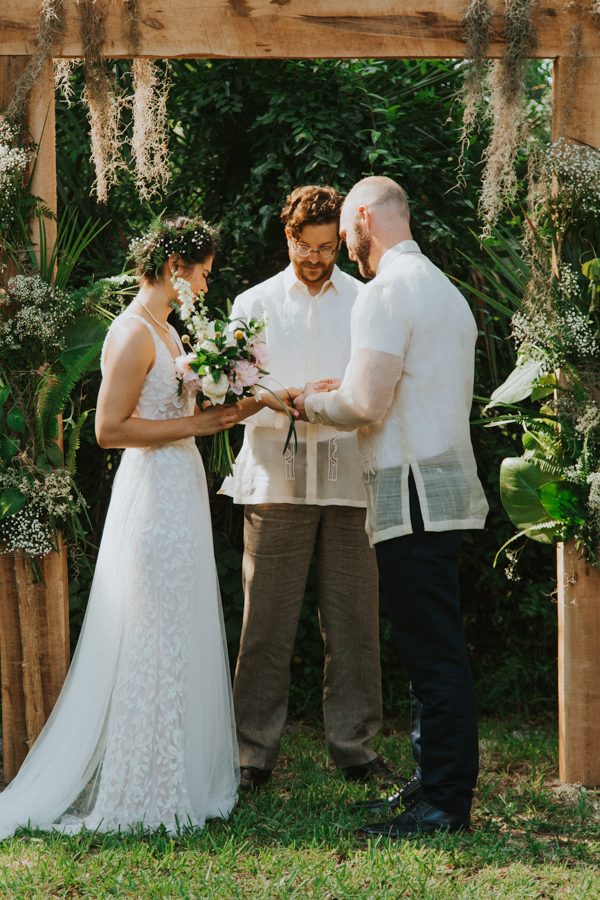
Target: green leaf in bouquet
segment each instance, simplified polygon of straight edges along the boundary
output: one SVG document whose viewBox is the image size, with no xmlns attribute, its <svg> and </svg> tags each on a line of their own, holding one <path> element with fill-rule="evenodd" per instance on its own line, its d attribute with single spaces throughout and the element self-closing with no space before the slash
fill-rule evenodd
<svg viewBox="0 0 600 900">
<path fill-rule="evenodd" d="M 571 525 L 580 525 L 586 522 L 586 492 L 582 485 L 573 482 L 563 481 L 552 481 L 541 486 L 539 490 L 540 501 L 547 512 L 552 518 Z"/>
<path fill-rule="evenodd" d="M 0 519 L 13 515 L 21 510 L 26 505 L 27 497 L 15 488 L 7 488 L 0 493 Z"/>
<path fill-rule="evenodd" d="M 555 473 L 545 471 L 538 460 L 532 457 L 503 459 L 500 471 L 500 491 L 502 504 L 511 521 L 520 532 L 527 531 L 527 536 L 539 542 L 550 544 L 556 540 L 560 530 L 558 521 L 555 528 L 548 528 L 548 512 L 540 498 L 540 489 L 543 485 L 556 480 Z"/>
<path fill-rule="evenodd" d="M 22 411 L 17 407 L 13 407 L 8 412 L 6 416 L 6 425 L 13 431 L 22 435 L 25 431 L 25 420 Z"/>
</svg>

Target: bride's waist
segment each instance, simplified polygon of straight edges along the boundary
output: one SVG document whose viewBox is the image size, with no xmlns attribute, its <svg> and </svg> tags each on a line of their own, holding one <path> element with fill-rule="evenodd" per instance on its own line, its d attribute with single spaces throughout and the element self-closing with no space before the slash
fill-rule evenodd
<svg viewBox="0 0 600 900">
<path fill-rule="evenodd" d="M 195 438 L 192 436 L 186 437 L 180 439 L 146 447 L 132 448 L 127 448 L 125 451 L 126 454 L 143 453 L 154 453 L 172 449 L 186 449 L 195 448 Z"/>
</svg>

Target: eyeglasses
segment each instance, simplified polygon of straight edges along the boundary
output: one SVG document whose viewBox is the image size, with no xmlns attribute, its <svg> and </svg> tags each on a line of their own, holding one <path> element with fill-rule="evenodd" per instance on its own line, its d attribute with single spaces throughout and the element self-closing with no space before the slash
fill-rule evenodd
<svg viewBox="0 0 600 900">
<path fill-rule="evenodd" d="M 325 260 L 333 258 L 336 254 L 338 250 L 338 245 L 331 247 L 322 247 L 317 249 L 309 247 L 305 244 L 301 244 L 291 238 L 290 241 L 294 247 L 294 251 L 302 258 L 308 258 L 311 253 L 316 255 Z"/>
</svg>

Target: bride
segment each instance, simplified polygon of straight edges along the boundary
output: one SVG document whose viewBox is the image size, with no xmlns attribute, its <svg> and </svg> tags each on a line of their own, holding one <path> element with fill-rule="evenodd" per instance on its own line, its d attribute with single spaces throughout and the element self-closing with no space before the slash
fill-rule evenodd
<svg viewBox="0 0 600 900">
<path fill-rule="evenodd" d="M 114 483 L 86 615 L 73 661 L 57 704 L 16 778 L 0 797 L 0 838 L 23 826 L 74 833 L 84 828 L 101 831 L 164 827 L 172 834 L 186 826 L 202 826 L 209 817 L 227 818 L 237 799 L 238 759 L 205 472 L 193 438 L 225 430 L 264 405 L 250 398 L 237 404 L 198 409 L 193 394 L 178 391 L 174 359 L 185 352 L 174 328 L 166 322 L 173 303 L 179 300 L 171 279 L 184 278 L 195 293 L 206 292 L 215 249 L 215 233 L 202 220 L 181 218 L 162 222 L 131 246 L 141 280 L 139 294 L 109 328 L 102 354 L 103 377 L 96 415 L 96 437 L 103 448 L 126 448 Z"/>
</svg>

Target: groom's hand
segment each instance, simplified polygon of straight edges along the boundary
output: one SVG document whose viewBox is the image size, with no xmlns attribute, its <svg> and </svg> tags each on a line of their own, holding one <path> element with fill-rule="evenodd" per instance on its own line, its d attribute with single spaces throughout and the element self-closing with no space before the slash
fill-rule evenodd
<svg viewBox="0 0 600 900">
<path fill-rule="evenodd" d="M 341 379 L 332 378 L 328 378 L 306 383 L 303 392 L 294 399 L 294 406 L 298 411 L 300 420 L 307 422 L 309 421 L 306 414 L 305 407 L 305 399 L 312 394 L 319 392 L 329 392 L 338 389 L 341 383 Z"/>
<path fill-rule="evenodd" d="M 283 412 L 282 402 L 288 411 L 295 419 L 298 416 L 294 404 L 295 398 L 301 394 L 301 389 L 294 387 L 284 389 L 271 393 L 263 388 L 260 392 L 260 401 L 262 405 L 277 412 Z"/>
</svg>

